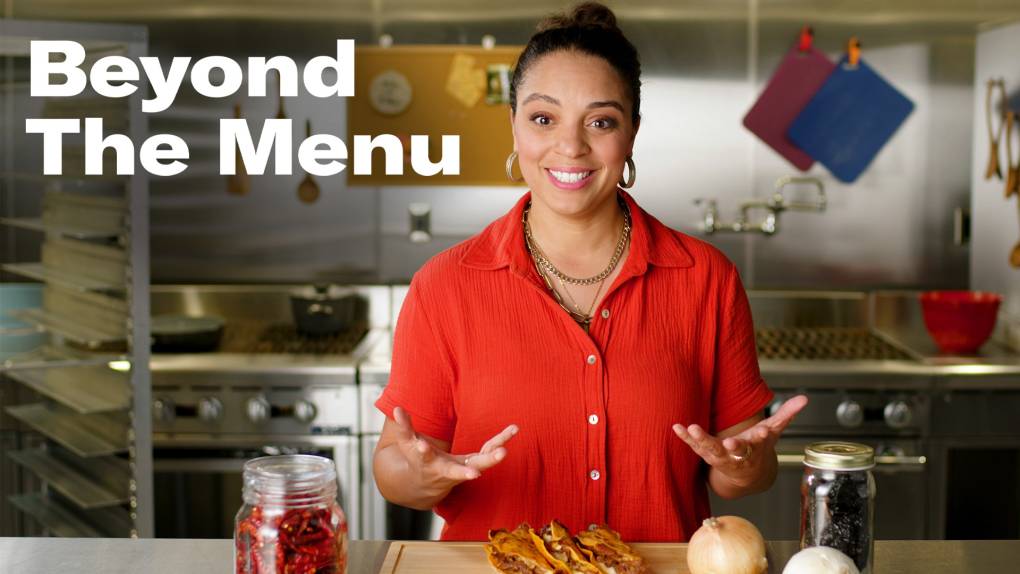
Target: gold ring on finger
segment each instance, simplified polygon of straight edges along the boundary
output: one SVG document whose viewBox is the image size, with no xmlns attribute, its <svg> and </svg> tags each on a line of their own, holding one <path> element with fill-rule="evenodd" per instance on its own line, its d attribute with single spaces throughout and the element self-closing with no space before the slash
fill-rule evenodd
<svg viewBox="0 0 1020 574">
<path fill-rule="evenodd" d="M 734 454 L 730 455 L 733 459 L 739 461 L 743 461 L 747 459 L 751 456 L 752 450 L 750 443 L 745 443 L 745 449 L 744 453 L 740 455 Z"/>
</svg>

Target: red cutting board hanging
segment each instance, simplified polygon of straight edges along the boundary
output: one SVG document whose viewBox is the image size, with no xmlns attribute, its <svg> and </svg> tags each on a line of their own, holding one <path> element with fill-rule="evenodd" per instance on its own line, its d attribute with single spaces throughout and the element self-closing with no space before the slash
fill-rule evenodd
<svg viewBox="0 0 1020 574">
<path fill-rule="evenodd" d="M 800 170 L 805 172 L 814 164 L 814 159 L 794 144 L 786 135 L 789 127 L 835 69 L 835 65 L 821 52 L 813 48 L 803 51 L 796 45 L 784 58 L 754 105 L 743 119 L 744 126 Z"/>
</svg>

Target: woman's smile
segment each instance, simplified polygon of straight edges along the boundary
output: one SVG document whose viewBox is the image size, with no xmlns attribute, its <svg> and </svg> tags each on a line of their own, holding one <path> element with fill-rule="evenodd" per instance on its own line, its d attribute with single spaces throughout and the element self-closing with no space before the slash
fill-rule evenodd
<svg viewBox="0 0 1020 574">
<path fill-rule="evenodd" d="M 555 168 L 545 168 L 546 173 L 551 183 L 558 188 L 566 190 L 575 190 L 583 188 L 593 181 L 593 176 L 597 170 L 587 168 L 569 167 L 557 167 Z"/>
</svg>

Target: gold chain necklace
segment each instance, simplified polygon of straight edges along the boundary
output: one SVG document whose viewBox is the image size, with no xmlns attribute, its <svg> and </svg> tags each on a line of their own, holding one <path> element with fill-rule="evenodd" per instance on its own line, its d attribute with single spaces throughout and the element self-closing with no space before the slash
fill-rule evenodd
<svg viewBox="0 0 1020 574">
<path fill-rule="evenodd" d="M 623 230 L 614 252 L 606 268 L 600 273 L 594 276 L 582 279 L 571 277 L 559 271 L 545 255 L 533 237 L 528 219 L 530 208 L 530 202 L 524 209 L 522 217 L 527 245 L 537 265 L 543 268 L 563 282 L 579 285 L 586 286 L 601 282 L 614 271 L 627 245 L 631 229 L 631 218 L 628 206 L 621 201 L 621 206 L 624 212 L 625 220 Z"/>
<path fill-rule="evenodd" d="M 577 310 L 573 310 L 568 307 L 560 294 L 554 287 L 549 278 L 533 257 L 533 262 L 535 265 L 537 273 L 543 280 L 547 288 L 552 294 L 558 305 L 577 323 L 583 328 L 585 332 L 589 331 L 590 324 L 593 318 L 590 314 L 586 315 Z M 533 253 L 532 245 L 526 239 L 529 251 Z M 575 303 L 575 308 L 579 307 Z"/>
<path fill-rule="evenodd" d="M 531 233 L 527 218 L 530 207 L 530 202 L 525 208 L 522 219 L 525 230 L 526 247 L 531 255 L 537 271 L 559 306 L 588 333 L 592 319 L 592 312 L 604 285 L 604 281 L 615 268 L 618 263 L 620 255 L 626 246 L 630 230 L 630 214 L 629 209 L 623 201 L 619 202 L 625 211 L 625 223 L 620 242 L 607 270 L 593 278 L 599 285 L 587 314 L 583 313 L 576 301 L 565 286 L 567 281 L 578 284 L 589 280 L 577 280 L 559 272 L 548 260 L 540 250 Z M 556 276 L 567 295 L 573 304 L 574 310 L 569 308 L 551 282 L 544 269 Z"/>
</svg>

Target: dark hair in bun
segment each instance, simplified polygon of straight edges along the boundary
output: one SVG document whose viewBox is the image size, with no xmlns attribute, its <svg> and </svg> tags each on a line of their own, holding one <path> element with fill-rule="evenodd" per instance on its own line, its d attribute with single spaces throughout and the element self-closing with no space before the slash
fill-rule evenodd
<svg viewBox="0 0 1020 574">
<path fill-rule="evenodd" d="M 529 68 L 544 55 L 561 50 L 574 50 L 604 59 L 615 69 L 629 89 L 632 105 L 632 118 L 636 123 L 640 116 L 640 64 L 637 50 L 618 27 L 615 14 L 606 6 L 597 2 L 585 2 L 575 6 L 570 12 L 551 15 L 538 24 L 537 31 L 531 38 L 519 57 L 513 73 L 510 90 L 511 109 L 516 113 L 518 88 Z"/>
</svg>

